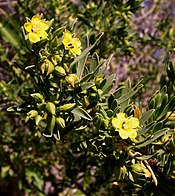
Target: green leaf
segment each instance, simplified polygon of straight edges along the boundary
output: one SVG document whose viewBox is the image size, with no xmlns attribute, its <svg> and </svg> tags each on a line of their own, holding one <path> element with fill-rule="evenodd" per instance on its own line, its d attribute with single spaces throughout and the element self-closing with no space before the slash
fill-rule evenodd
<svg viewBox="0 0 175 196">
<path fill-rule="evenodd" d="M 138 90 L 140 90 L 143 86 L 143 84 L 140 84 L 137 88 L 136 90 L 130 89 L 132 90 L 127 91 L 129 92 L 123 95 L 119 98 L 118 99 L 119 104 L 120 104 L 126 101 L 138 92 Z"/>
<path fill-rule="evenodd" d="M 156 123 L 155 121 L 154 121 L 150 123 L 138 131 L 138 136 L 139 136 L 146 133 L 152 129 Z"/>
<path fill-rule="evenodd" d="M 90 67 L 89 71 L 92 72 L 95 70 L 99 63 L 99 58 L 97 54 L 98 53 L 94 53 L 92 56 L 91 63 L 90 62 Z"/>
<path fill-rule="evenodd" d="M 20 44 L 20 42 L 16 33 L 13 29 L 12 31 L 12 28 L 6 24 L 7 25 L 3 25 L 1 22 L 0 25 L 0 32 L 5 41 L 9 42 L 13 47 L 18 48 L 19 48 Z"/>
<path fill-rule="evenodd" d="M 83 58 L 78 61 L 77 69 L 77 73 L 76 74 L 80 80 L 81 80 L 84 69 L 84 67 L 86 63 L 89 53 L 87 53 Z"/>
<path fill-rule="evenodd" d="M 81 90 L 83 91 L 88 89 L 94 86 L 95 85 L 94 82 L 90 82 L 82 84 L 81 85 Z"/>
<path fill-rule="evenodd" d="M 170 111 L 174 110 L 175 106 L 175 96 L 173 97 L 172 97 L 168 104 L 166 106 L 161 108 L 162 109 L 162 113 L 161 111 L 160 115 L 157 116 L 157 120 L 159 120 L 166 115 L 167 112 Z"/>
<path fill-rule="evenodd" d="M 108 92 L 111 88 L 113 85 L 114 80 L 116 75 L 114 74 L 113 74 L 108 77 L 104 86 L 102 89 L 104 93 L 108 93 Z"/>
<path fill-rule="evenodd" d="M 78 115 L 78 116 L 87 120 L 92 121 L 92 117 L 82 108 L 80 107 L 76 107 L 78 108 L 74 108 L 71 112 L 72 113 Z"/>
<path fill-rule="evenodd" d="M 138 156 L 134 157 L 139 160 L 146 160 L 151 159 L 157 156 L 158 155 L 160 155 L 164 153 L 165 151 L 161 149 L 159 150 L 153 154 L 149 155 L 145 155 L 137 157 Z"/>
<path fill-rule="evenodd" d="M 164 128 L 158 131 L 153 135 L 152 135 L 144 140 L 139 142 L 135 144 L 135 147 L 140 148 L 140 147 L 144 147 L 150 144 L 157 139 L 162 136 L 168 131 L 171 129 L 168 128 Z"/>
<path fill-rule="evenodd" d="M 149 119 L 153 114 L 155 110 L 156 109 L 152 109 L 148 111 L 143 114 L 140 119 L 140 124 L 142 125 L 149 120 Z"/>
</svg>

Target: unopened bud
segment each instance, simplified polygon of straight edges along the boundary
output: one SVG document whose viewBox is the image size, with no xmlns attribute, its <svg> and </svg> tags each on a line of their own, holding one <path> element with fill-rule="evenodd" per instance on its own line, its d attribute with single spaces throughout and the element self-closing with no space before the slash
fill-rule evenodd
<svg viewBox="0 0 175 196">
<path fill-rule="evenodd" d="M 56 123 L 62 128 L 65 128 L 65 120 L 61 117 L 57 117 L 56 119 Z"/>
<path fill-rule="evenodd" d="M 34 110 L 31 110 L 31 111 L 27 113 L 27 116 L 30 118 L 34 118 L 38 115 L 38 111 Z"/>
<path fill-rule="evenodd" d="M 79 80 L 78 76 L 75 74 L 70 74 L 65 77 L 66 82 L 72 86 L 73 88 L 75 86 L 75 82 L 76 84 Z"/>
<path fill-rule="evenodd" d="M 52 114 L 55 115 L 56 111 L 56 107 L 55 106 L 52 102 L 48 102 L 47 104 L 46 102 L 46 110 Z"/>
<path fill-rule="evenodd" d="M 132 167 L 132 171 L 137 174 L 140 175 L 144 175 L 145 173 L 144 169 L 146 169 L 140 164 L 135 164 L 130 167 Z"/>
<path fill-rule="evenodd" d="M 58 75 L 65 76 L 66 74 L 66 73 L 65 69 L 60 66 L 56 66 L 54 70 Z"/>
<path fill-rule="evenodd" d="M 135 104 L 134 107 L 134 117 L 140 119 L 140 114 L 141 116 L 140 110 Z"/>
<path fill-rule="evenodd" d="M 46 58 L 40 68 L 43 75 L 46 70 L 47 72 L 46 76 L 47 75 L 48 75 L 54 71 L 54 66 L 52 62 L 47 59 Z"/>
<path fill-rule="evenodd" d="M 63 105 L 58 107 L 58 110 L 61 111 L 67 111 L 73 109 L 76 104 L 77 103 L 67 103 L 69 104 L 65 104 Z"/>
<path fill-rule="evenodd" d="M 39 125 L 39 123 L 43 118 L 41 115 L 37 115 L 35 119 L 35 124 L 38 125 Z"/>
<path fill-rule="evenodd" d="M 44 98 L 42 94 L 38 93 L 34 93 L 30 95 L 38 102 L 43 102 L 44 100 Z"/>
</svg>

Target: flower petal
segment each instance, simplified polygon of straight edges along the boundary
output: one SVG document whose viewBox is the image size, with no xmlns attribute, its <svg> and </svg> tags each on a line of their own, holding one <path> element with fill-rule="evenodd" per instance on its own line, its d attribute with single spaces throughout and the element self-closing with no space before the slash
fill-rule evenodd
<svg viewBox="0 0 175 196">
<path fill-rule="evenodd" d="M 49 23 L 46 21 L 42 20 L 38 23 L 40 23 L 40 28 L 43 30 L 48 30 L 49 26 Z"/>
<path fill-rule="evenodd" d="M 131 117 L 127 120 L 132 124 L 132 128 L 136 128 L 139 127 L 139 120 L 138 119 L 134 117 Z"/>
<path fill-rule="evenodd" d="M 137 136 L 137 131 L 134 129 L 129 130 L 131 131 L 127 131 L 128 137 L 132 139 L 135 139 Z"/>
<path fill-rule="evenodd" d="M 71 42 L 74 47 L 77 46 L 75 47 L 80 47 L 81 45 L 81 41 L 77 38 L 73 38 Z"/>
<path fill-rule="evenodd" d="M 122 129 L 122 126 L 125 121 L 125 119 L 117 118 L 112 118 L 112 123 L 113 127 L 115 127 L 117 129 Z"/>
<path fill-rule="evenodd" d="M 40 37 L 35 33 L 31 33 L 33 32 L 29 33 L 29 40 L 34 43 L 38 42 L 39 40 L 40 42 Z"/>
<path fill-rule="evenodd" d="M 41 19 L 38 15 L 34 15 L 31 20 L 31 24 L 34 25 L 39 25 L 39 24 L 41 20 Z"/>
<path fill-rule="evenodd" d="M 127 115 L 124 113 L 121 112 L 117 114 L 117 117 L 120 118 L 127 118 Z"/>
<path fill-rule="evenodd" d="M 127 132 L 123 130 L 119 130 L 119 134 L 122 139 L 127 139 L 128 137 L 128 136 Z"/>
<path fill-rule="evenodd" d="M 32 28 L 32 26 L 31 22 L 28 22 L 24 24 L 24 27 L 27 32 L 31 32 Z"/>
<path fill-rule="evenodd" d="M 72 40 L 72 36 L 71 32 L 67 30 L 65 33 L 64 33 L 62 42 L 65 46 L 66 48 L 68 45 Z"/>
<path fill-rule="evenodd" d="M 37 36 L 38 35 L 43 39 L 47 38 L 48 35 L 44 30 L 40 30 L 42 31 L 37 32 Z"/>
</svg>

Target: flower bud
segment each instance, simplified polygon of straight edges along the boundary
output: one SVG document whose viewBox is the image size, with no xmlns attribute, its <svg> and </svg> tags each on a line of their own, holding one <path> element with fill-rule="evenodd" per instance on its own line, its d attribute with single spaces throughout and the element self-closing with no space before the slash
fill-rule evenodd
<svg viewBox="0 0 175 196">
<path fill-rule="evenodd" d="M 54 127 L 55 127 L 55 116 L 53 115 L 48 115 L 47 120 L 48 129 L 49 129 L 51 135 L 52 135 Z"/>
<path fill-rule="evenodd" d="M 44 98 L 42 94 L 38 93 L 34 93 L 30 95 L 38 102 L 43 102 L 44 100 Z"/>
<path fill-rule="evenodd" d="M 76 104 L 77 103 L 67 103 L 69 104 L 65 104 L 63 105 L 58 107 L 58 110 L 61 111 L 67 111 L 73 109 Z"/>
<path fill-rule="evenodd" d="M 52 62 L 47 59 L 45 59 L 43 64 L 42 64 L 40 68 L 43 75 L 46 70 L 47 72 L 46 76 L 47 74 L 47 76 L 54 71 L 54 66 Z"/>
<path fill-rule="evenodd" d="M 144 170 L 145 168 L 140 164 L 135 164 L 130 167 L 132 167 L 132 171 L 136 174 L 141 175 L 145 175 L 145 171 Z"/>
<path fill-rule="evenodd" d="M 50 55 L 48 51 L 44 49 L 41 49 L 39 52 L 40 57 L 42 58 L 46 58 Z"/>
<path fill-rule="evenodd" d="M 66 63 L 63 64 L 65 71 L 66 69 L 67 74 L 69 71 L 69 69 Z"/>
<path fill-rule="evenodd" d="M 66 82 L 72 86 L 73 88 L 75 86 L 75 82 L 76 84 L 79 80 L 78 76 L 75 74 L 70 74 L 65 77 Z"/>
<path fill-rule="evenodd" d="M 46 110 L 52 114 L 55 115 L 56 111 L 56 109 L 55 105 L 51 102 L 47 102 L 46 105 Z"/>
<path fill-rule="evenodd" d="M 34 118 L 38 115 L 38 111 L 34 110 L 31 110 L 31 111 L 27 113 L 27 116 L 30 118 Z"/>
<path fill-rule="evenodd" d="M 60 66 L 56 66 L 54 70 L 58 75 L 65 76 L 66 74 L 66 73 L 65 69 Z"/>
<path fill-rule="evenodd" d="M 35 124 L 38 125 L 39 125 L 39 123 L 43 118 L 41 115 L 37 115 L 35 119 Z"/>
<path fill-rule="evenodd" d="M 56 124 L 58 124 L 61 128 L 65 128 L 65 120 L 61 117 L 57 117 L 56 120 Z"/>
<path fill-rule="evenodd" d="M 140 110 L 135 104 L 134 107 L 134 117 L 140 119 L 140 114 L 141 116 Z"/>
</svg>

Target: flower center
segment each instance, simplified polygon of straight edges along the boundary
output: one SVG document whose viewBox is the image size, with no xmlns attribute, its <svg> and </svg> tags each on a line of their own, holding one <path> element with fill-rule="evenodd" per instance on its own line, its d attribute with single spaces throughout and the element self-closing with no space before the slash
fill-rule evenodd
<svg viewBox="0 0 175 196">
<path fill-rule="evenodd" d="M 71 44 L 73 43 L 69 43 L 68 45 L 70 49 L 73 49 L 75 47 Z"/>
<path fill-rule="evenodd" d="M 123 129 L 127 130 L 129 127 L 127 122 L 125 122 L 127 121 L 123 122 L 122 127 Z"/>
</svg>

